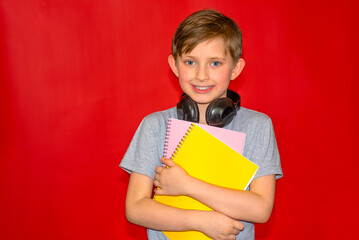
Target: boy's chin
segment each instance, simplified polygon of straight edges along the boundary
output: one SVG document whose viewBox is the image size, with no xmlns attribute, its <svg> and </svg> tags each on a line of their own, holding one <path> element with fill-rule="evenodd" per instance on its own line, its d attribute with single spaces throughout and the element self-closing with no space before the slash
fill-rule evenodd
<svg viewBox="0 0 359 240">
<path fill-rule="evenodd" d="M 208 101 L 199 101 L 201 100 L 195 102 L 199 105 L 207 105 L 211 103 L 214 99 L 210 101 L 206 100 Z"/>
<path fill-rule="evenodd" d="M 223 96 L 216 96 L 218 97 L 212 96 L 205 96 L 199 97 L 197 96 L 192 99 L 199 105 L 207 105 L 214 101 L 215 100 L 220 98 Z"/>
</svg>

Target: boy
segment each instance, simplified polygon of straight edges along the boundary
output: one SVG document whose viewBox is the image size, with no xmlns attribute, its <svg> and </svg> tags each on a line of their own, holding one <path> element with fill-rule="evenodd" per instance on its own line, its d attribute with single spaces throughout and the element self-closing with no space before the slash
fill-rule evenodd
<svg viewBox="0 0 359 240">
<path fill-rule="evenodd" d="M 215 186 L 189 176 L 182 168 L 169 159 L 162 158 L 168 118 L 178 118 L 176 107 L 167 110 L 151 114 L 143 119 L 122 161 L 120 166 L 131 173 L 126 202 L 126 218 L 131 222 L 148 228 L 148 239 L 168 239 L 161 231 L 185 231 L 192 230 L 199 231 L 213 239 L 254 239 L 254 222 L 262 223 L 267 221 L 271 213 L 273 205 L 275 192 L 275 179 L 281 177 L 282 173 L 277 146 L 270 118 L 263 114 L 243 108 L 236 110 L 236 115 L 224 128 L 246 133 L 246 140 L 243 155 L 258 165 L 259 168 L 250 186 L 248 191 L 233 190 Z M 241 57 L 241 33 L 235 22 L 227 17 L 213 10 L 204 10 L 195 13 L 186 18 L 178 27 L 172 41 L 172 54 L 168 59 L 170 67 L 179 80 L 179 84 L 184 92 L 198 107 L 198 122 L 206 125 L 209 121 L 206 111 L 211 104 L 219 99 L 226 98 L 229 82 L 237 77 L 241 72 L 245 64 Z M 151 199 L 153 186 L 157 195 L 185 195 L 193 198 L 212 208 L 215 211 L 207 211 L 185 210 L 167 206 Z M 166 164 L 169 168 L 163 168 L 162 164 Z"/>
</svg>

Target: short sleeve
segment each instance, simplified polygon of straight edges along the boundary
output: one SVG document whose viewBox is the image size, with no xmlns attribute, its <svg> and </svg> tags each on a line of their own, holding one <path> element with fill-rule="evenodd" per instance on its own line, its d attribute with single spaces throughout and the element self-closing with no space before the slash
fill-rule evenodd
<svg viewBox="0 0 359 240">
<path fill-rule="evenodd" d="M 145 117 L 136 131 L 134 136 L 121 162 L 120 166 L 125 170 L 130 173 L 135 172 L 154 178 L 155 170 L 156 166 L 161 165 L 160 157 L 162 156 L 161 147 L 158 146 L 163 146 L 163 143 L 161 143 L 160 131 L 157 124 L 151 123 L 151 118 Z"/>
<path fill-rule="evenodd" d="M 268 116 L 257 123 L 258 124 L 256 130 L 254 137 L 254 143 L 252 149 L 251 158 L 249 158 L 260 166 L 256 174 L 255 178 L 261 177 L 266 175 L 275 174 L 277 180 L 283 176 L 282 172 L 281 163 L 276 140 L 271 119 Z"/>
</svg>

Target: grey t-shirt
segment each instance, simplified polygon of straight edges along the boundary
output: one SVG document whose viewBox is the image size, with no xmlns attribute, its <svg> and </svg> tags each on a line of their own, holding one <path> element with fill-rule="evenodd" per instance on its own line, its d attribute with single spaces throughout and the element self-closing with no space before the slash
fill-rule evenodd
<svg viewBox="0 0 359 240">
<path fill-rule="evenodd" d="M 254 179 L 262 176 L 275 174 L 277 179 L 282 177 L 282 170 L 278 150 L 271 120 L 267 115 L 241 107 L 237 114 L 231 123 L 225 126 L 224 128 L 245 133 L 246 137 L 244 146 L 243 155 L 259 166 L 259 168 Z M 138 128 L 121 162 L 120 167 L 130 173 L 135 172 L 149 176 L 153 179 L 155 172 L 155 168 L 162 165 L 160 159 L 163 155 L 166 132 L 167 124 L 169 118 L 177 118 L 176 107 L 167 110 L 153 113 L 145 117 Z M 236 239 L 247 240 L 254 240 L 254 227 L 253 223 L 243 222 L 245 229 L 238 234 Z M 160 231 L 148 229 L 148 239 L 153 240 L 169 239 Z"/>
</svg>

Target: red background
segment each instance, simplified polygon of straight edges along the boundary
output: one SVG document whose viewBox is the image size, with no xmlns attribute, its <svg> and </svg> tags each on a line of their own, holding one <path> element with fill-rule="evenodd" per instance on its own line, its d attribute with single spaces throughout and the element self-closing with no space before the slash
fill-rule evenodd
<svg viewBox="0 0 359 240">
<path fill-rule="evenodd" d="M 267 113 L 272 118 L 281 156 L 284 177 L 278 181 L 275 208 L 269 223 L 257 225 L 257 239 L 357 239 L 358 199 L 358 102 L 357 97 L 358 85 L 358 0 L 331 1 L 319 0 L 290 1 L 284 0 L 260 1 L 187 1 L 61 0 L 0 0 L 0 222 L 0 239 L 145 239 L 145 229 L 127 223 L 124 213 L 125 195 L 129 176 L 118 166 L 141 119 L 149 113 L 175 106 L 181 91 L 167 64 L 167 57 L 170 53 L 170 41 L 177 25 L 192 12 L 205 8 L 215 8 L 236 20 L 243 31 L 244 56 L 247 65 L 240 77 L 230 87 L 242 94 L 243 106 Z"/>
</svg>

